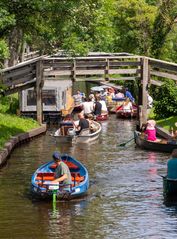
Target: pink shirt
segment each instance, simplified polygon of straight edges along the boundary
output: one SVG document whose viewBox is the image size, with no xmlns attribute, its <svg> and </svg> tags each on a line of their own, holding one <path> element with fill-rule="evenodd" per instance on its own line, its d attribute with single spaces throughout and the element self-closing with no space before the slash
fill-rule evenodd
<svg viewBox="0 0 177 239">
<path fill-rule="evenodd" d="M 147 129 L 146 129 L 144 133 L 147 134 L 147 140 L 154 141 L 156 141 L 157 137 L 156 139 L 156 129 L 151 129 L 153 130 Z"/>
</svg>

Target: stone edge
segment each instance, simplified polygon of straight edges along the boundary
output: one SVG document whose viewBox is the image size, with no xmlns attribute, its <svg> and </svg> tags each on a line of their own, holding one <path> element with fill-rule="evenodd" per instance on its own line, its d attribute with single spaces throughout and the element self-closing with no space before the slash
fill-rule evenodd
<svg viewBox="0 0 177 239">
<path fill-rule="evenodd" d="M 1 150 L 0 151 L 0 166 L 2 166 L 6 161 L 8 157 L 12 151 L 18 144 L 23 143 L 41 134 L 46 132 L 47 128 L 47 126 L 48 125 L 44 124 L 43 125 L 37 128 L 31 130 L 27 132 L 18 134 L 18 135 L 11 137 L 9 141 L 4 144 L 4 148 Z"/>
</svg>

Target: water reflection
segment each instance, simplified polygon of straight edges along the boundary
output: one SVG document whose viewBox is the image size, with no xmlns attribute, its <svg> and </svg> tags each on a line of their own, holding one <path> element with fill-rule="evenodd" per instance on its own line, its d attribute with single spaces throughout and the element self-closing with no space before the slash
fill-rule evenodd
<svg viewBox="0 0 177 239">
<path fill-rule="evenodd" d="M 103 129 L 100 139 L 89 145 L 82 145 L 56 144 L 49 133 L 30 142 L 14 150 L 6 167 L 0 170 L 0 209 L 1 213 L 0 224 L 0 237 L 4 239 L 9 238 L 17 239 L 22 238 L 29 239 L 33 238 L 37 239 L 44 238 L 102 238 L 106 239 L 113 238 L 127 239 L 142 238 L 149 239 L 176 238 L 177 234 L 177 205 L 164 204 L 162 182 L 162 178 L 158 175 L 166 173 L 166 164 L 169 154 L 146 151 L 136 148 L 133 142 L 122 148 L 117 146 L 123 142 L 125 142 L 133 136 L 133 131 L 135 128 L 135 121 L 116 119 L 115 115 L 111 115 L 110 119 L 106 122 L 102 123 Z M 83 163 L 88 169 L 91 185 L 88 191 L 88 195 L 85 199 L 81 201 L 62 203 L 57 203 L 56 207 L 56 211 L 52 211 L 52 202 L 33 202 L 26 194 L 30 188 L 30 182 L 32 173 L 42 164 L 50 160 L 52 153 L 56 150 L 70 154 Z"/>
</svg>

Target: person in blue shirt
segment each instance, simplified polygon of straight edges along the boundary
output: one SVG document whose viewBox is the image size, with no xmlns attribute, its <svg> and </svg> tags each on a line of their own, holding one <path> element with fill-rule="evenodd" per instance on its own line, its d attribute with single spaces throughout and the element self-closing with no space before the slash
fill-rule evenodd
<svg viewBox="0 0 177 239">
<path fill-rule="evenodd" d="M 134 102 L 135 100 L 132 95 L 130 91 L 128 91 L 128 88 L 125 88 L 125 97 L 130 99 L 131 102 Z"/>
<path fill-rule="evenodd" d="M 177 179 L 177 149 L 174 149 L 172 152 L 171 159 L 168 160 L 167 165 L 167 178 L 173 179 Z"/>
</svg>

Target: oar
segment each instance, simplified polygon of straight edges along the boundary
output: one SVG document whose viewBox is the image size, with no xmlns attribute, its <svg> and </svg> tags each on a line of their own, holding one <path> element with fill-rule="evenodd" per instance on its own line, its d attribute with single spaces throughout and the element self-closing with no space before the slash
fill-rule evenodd
<svg viewBox="0 0 177 239">
<path fill-rule="evenodd" d="M 135 137 L 132 138 L 125 142 L 118 145 L 119 146 L 123 147 L 128 143 L 133 140 L 134 140 Z"/>
</svg>

